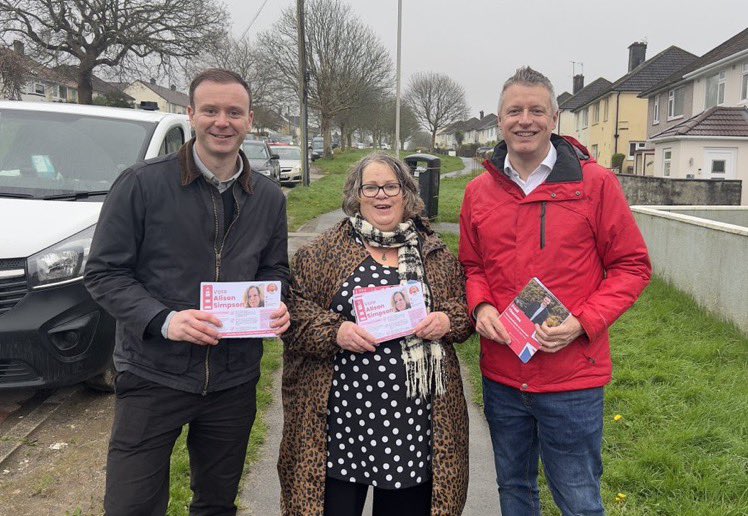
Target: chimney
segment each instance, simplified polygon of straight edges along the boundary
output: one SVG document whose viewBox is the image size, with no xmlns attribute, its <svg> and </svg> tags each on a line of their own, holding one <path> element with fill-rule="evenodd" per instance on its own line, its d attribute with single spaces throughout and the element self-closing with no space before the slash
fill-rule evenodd
<svg viewBox="0 0 748 516">
<path fill-rule="evenodd" d="M 480 118 L 479 116 L 479 120 L 482 120 L 484 117 L 484 112 L 485 111 L 481 110 L 479 112 Z"/>
<path fill-rule="evenodd" d="M 634 42 L 629 47 L 629 53 L 628 72 L 630 72 L 646 60 L 646 52 L 647 42 Z"/>
<path fill-rule="evenodd" d="M 150 78 L 150 84 L 155 86 L 156 82 L 155 78 Z"/>
<path fill-rule="evenodd" d="M 172 84 L 170 86 L 170 90 L 172 91 L 176 91 L 176 85 Z"/>
<path fill-rule="evenodd" d="M 578 74 L 573 76 L 573 95 L 576 95 L 584 86 L 584 77 L 582 74 Z"/>
<path fill-rule="evenodd" d="M 13 48 L 16 53 L 20 55 L 25 55 L 24 44 L 22 41 L 18 40 L 14 40 L 13 43 Z"/>
</svg>

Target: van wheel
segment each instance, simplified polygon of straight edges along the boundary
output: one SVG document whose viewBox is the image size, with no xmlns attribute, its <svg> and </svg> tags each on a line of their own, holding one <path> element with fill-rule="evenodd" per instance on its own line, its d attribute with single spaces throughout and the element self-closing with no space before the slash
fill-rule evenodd
<svg viewBox="0 0 748 516">
<path fill-rule="evenodd" d="M 85 382 L 85 385 L 92 390 L 105 393 L 114 393 L 116 371 L 111 356 L 104 370 L 99 374 L 91 378 Z"/>
</svg>

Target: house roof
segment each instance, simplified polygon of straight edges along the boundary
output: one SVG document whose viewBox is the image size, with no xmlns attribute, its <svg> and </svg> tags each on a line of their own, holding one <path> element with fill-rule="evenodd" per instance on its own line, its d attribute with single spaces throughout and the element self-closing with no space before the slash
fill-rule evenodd
<svg viewBox="0 0 748 516">
<path fill-rule="evenodd" d="M 577 94 L 572 96 L 560 104 L 559 108 L 575 111 L 588 103 L 610 89 L 612 83 L 606 79 L 602 78 L 598 78 L 577 92 Z"/>
<path fill-rule="evenodd" d="M 480 125 L 480 121 L 475 117 L 471 117 L 471 118 L 463 122 L 461 127 L 458 130 L 465 132 L 473 130 L 477 130 L 479 125 Z"/>
<path fill-rule="evenodd" d="M 172 104 L 185 107 L 189 106 L 189 96 L 186 94 L 179 91 L 148 82 L 140 80 L 136 82 L 139 82 L 160 96 L 168 102 Z"/>
<path fill-rule="evenodd" d="M 667 88 L 681 81 L 685 75 L 689 73 L 719 61 L 739 52 L 748 49 L 748 27 L 746 29 L 689 63 L 687 63 L 681 68 L 662 80 L 654 84 L 639 95 L 641 97 L 647 97 L 657 92 Z"/>
<path fill-rule="evenodd" d="M 649 59 L 645 61 L 612 84 L 611 91 L 640 92 L 649 88 L 680 69 L 697 59 L 697 56 L 676 46 L 671 46 Z"/>
<path fill-rule="evenodd" d="M 41 64 L 24 54 L 19 54 L 12 48 L 0 47 L 0 53 L 8 53 L 15 56 L 20 60 L 22 65 L 26 70 L 28 74 L 38 79 L 61 84 L 72 87 L 76 85 L 76 82 L 60 74 L 53 69 Z"/>
<path fill-rule="evenodd" d="M 133 101 L 134 98 L 126 94 L 119 88 L 115 84 L 107 82 L 92 74 L 92 85 L 93 91 L 102 94 L 119 95 L 128 101 Z M 73 65 L 59 65 L 54 68 L 55 72 L 71 81 L 77 85 L 78 77 L 78 67 Z"/>
<path fill-rule="evenodd" d="M 703 112 L 661 132 L 652 136 L 651 140 L 674 137 L 685 136 L 737 137 L 743 137 L 748 138 L 748 107 L 731 107 L 715 106 Z"/>
<path fill-rule="evenodd" d="M 557 102 L 559 106 L 560 105 L 567 100 L 573 96 L 571 93 L 564 91 L 566 92 L 561 93 L 557 98 Z"/>
<path fill-rule="evenodd" d="M 498 123 L 497 115 L 492 113 L 485 116 L 479 120 L 479 123 L 475 130 L 483 130 L 488 129 L 492 127 L 496 127 Z"/>
</svg>

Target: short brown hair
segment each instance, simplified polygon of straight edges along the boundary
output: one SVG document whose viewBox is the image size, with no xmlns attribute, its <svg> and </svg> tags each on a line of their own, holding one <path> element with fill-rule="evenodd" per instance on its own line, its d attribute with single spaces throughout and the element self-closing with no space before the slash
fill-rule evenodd
<svg viewBox="0 0 748 516">
<path fill-rule="evenodd" d="M 189 101 L 190 105 L 194 110 L 194 93 L 196 89 L 202 82 L 209 81 L 222 84 L 237 83 L 241 85 L 247 92 L 249 100 L 249 110 L 252 111 L 252 97 L 249 85 L 240 75 L 230 70 L 217 68 L 212 68 L 201 71 L 192 81 L 189 88 Z"/>
<path fill-rule="evenodd" d="M 404 197 L 404 221 L 422 213 L 425 205 L 418 192 L 418 185 L 412 175 L 410 168 L 399 158 L 380 152 L 375 152 L 363 158 L 351 168 L 343 192 L 344 197 L 342 206 L 343 210 L 347 215 L 352 216 L 360 211 L 360 200 L 359 193 L 362 182 L 363 171 L 369 164 L 378 163 L 386 165 L 392 170 L 401 186 L 401 190 Z"/>
</svg>

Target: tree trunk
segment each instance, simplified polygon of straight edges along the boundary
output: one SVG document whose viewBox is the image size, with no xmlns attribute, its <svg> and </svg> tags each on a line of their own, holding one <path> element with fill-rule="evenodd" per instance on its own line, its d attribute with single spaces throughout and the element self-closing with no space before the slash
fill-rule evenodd
<svg viewBox="0 0 748 516">
<path fill-rule="evenodd" d="M 430 152 L 434 153 L 435 145 L 436 130 L 435 130 L 433 131 L 432 131 L 431 135 Z"/>
<path fill-rule="evenodd" d="M 324 144 L 324 157 L 328 158 L 332 158 L 333 156 L 331 145 L 331 121 L 330 117 L 325 115 L 326 114 L 321 114 L 321 118 L 320 129 L 322 133 Z"/>
<path fill-rule="evenodd" d="M 92 70 L 81 63 L 79 66 L 78 89 L 78 104 L 92 104 L 93 95 L 92 78 Z"/>
</svg>

